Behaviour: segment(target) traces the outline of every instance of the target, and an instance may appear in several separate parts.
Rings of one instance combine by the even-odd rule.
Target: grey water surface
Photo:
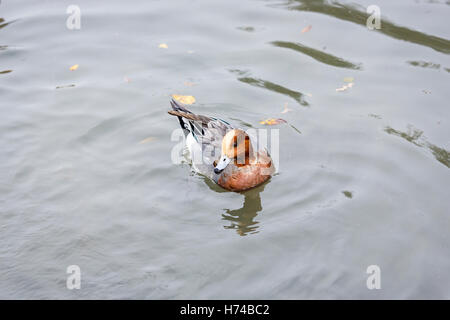
[[[0,5],[0,299],[209,299],[321,299],[450,298],[450,3],[444,0],[356,1],[233,0],[219,1],[3,0]],[[171,94],[192,95],[197,100],[190,108],[197,113],[220,117],[244,128],[279,129],[279,171],[268,183],[245,193],[226,192],[190,169],[189,163],[172,164],[171,151],[179,142],[170,139],[179,122],[167,113]],[[369,30],[366,25],[368,5],[378,5],[381,13],[381,30]],[[67,269],[72,264],[81,268],[81,289],[66,289]],[[366,269],[373,264],[381,269],[381,289],[368,290]],[[81,11],[80,30],[67,28],[68,5],[77,5]],[[286,119],[286,123],[268,127],[259,122],[273,118]]]

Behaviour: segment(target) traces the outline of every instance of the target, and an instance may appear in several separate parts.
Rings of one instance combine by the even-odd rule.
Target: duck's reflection
[[[259,232],[259,221],[255,220],[258,214],[262,209],[261,199],[260,195],[268,181],[259,186],[244,192],[239,193],[244,196],[243,206],[241,208],[232,210],[230,209],[224,209],[225,211],[222,215],[222,220],[227,221],[227,225],[223,225],[225,229],[234,229],[239,235],[244,236],[257,233]],[[211,189],[217,192],[230,192],[221,188],[207,179],[205,181]]]
[[[250,234],[258,233],[259,222],[255,220],[258,212],[262,210],[261,200],[260,195],[264,188],[265,184],[257,188],[242,193],[244,196],[244,202],[242,208],[234,210],[226,209],[224,214],[222,214],[222,219],[230,222],[230,224],[223,227],[226,229],[235,229],[239,235],[244,236]]]

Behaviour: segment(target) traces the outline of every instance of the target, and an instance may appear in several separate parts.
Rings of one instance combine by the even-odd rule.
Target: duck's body
[[[227,166],[217,179],[217,184],[228,190],[235,191],[241,191],[249,189],[259,185],[263,183],[270,178],[274,171],[274,168],[270,158],[266,152],[259,152],[259,161],[250,162],[250,165],[240,166],[233,164]]]
[[[181,126],[185,130],[186,136],[186,144],[189,151],[193,167],[195,171],[208,177],[224,188],[231,191],[242,191],[250,189],[259,185],[268,180],[275,171],[272,160],[266,149],[255,152],[252,145],[249,135],[242,130],[234,128],[231,124],[223,120],[194,114],[174,100],[171,103],[173,110],[169,111],[169,114],[177,116]],[[219,160],[218,150],[222,150]]]

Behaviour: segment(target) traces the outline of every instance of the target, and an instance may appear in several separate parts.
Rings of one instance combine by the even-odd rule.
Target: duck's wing
[[[170,101],[173,110],[168,111],[168,113],[178,117],[181,127],[191,133],[197,141],[202,140],[202,144],[212,144],[220,146],[224,135],[234,127],[231,124],[224,120],[212,117],[194,114],[174,99]]]
[[[234,128],[231,124],[224,120],[212,117],[194,114],[178,102],[173,99],[170,102],[173,110],[168,111],[169,114],[177,116],[181,126],[185,130],[186,134],[191,134],[197,143],[201,146],[204,168],[199,165],[195,166],[203,173],[209,176],[209,170],[214,160],[220,156],[220,151],[223,138],[229,129],[230,130]]]

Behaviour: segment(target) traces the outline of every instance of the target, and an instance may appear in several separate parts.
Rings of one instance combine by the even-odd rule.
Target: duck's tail
[[[170,115],[177,116],[181,127],[194,135],[194,137],[197,135],[203,135],[204,133],[203,127],[212,119],[205,116],[195,114],[190,111],[174,99],[171,99],[170,103],[173,110],[169,110],[168,112]]]
[[[171,99],[170,103],[172,107],[173,110],[168,111],[169,114],[177,116],[178,119],[181,127],[185,130],[189,130],[189,129],[186,125],[186,124],[183,120],[183,114],[192,114],[192,113],[180,104],[179,104],[173,99]]]

